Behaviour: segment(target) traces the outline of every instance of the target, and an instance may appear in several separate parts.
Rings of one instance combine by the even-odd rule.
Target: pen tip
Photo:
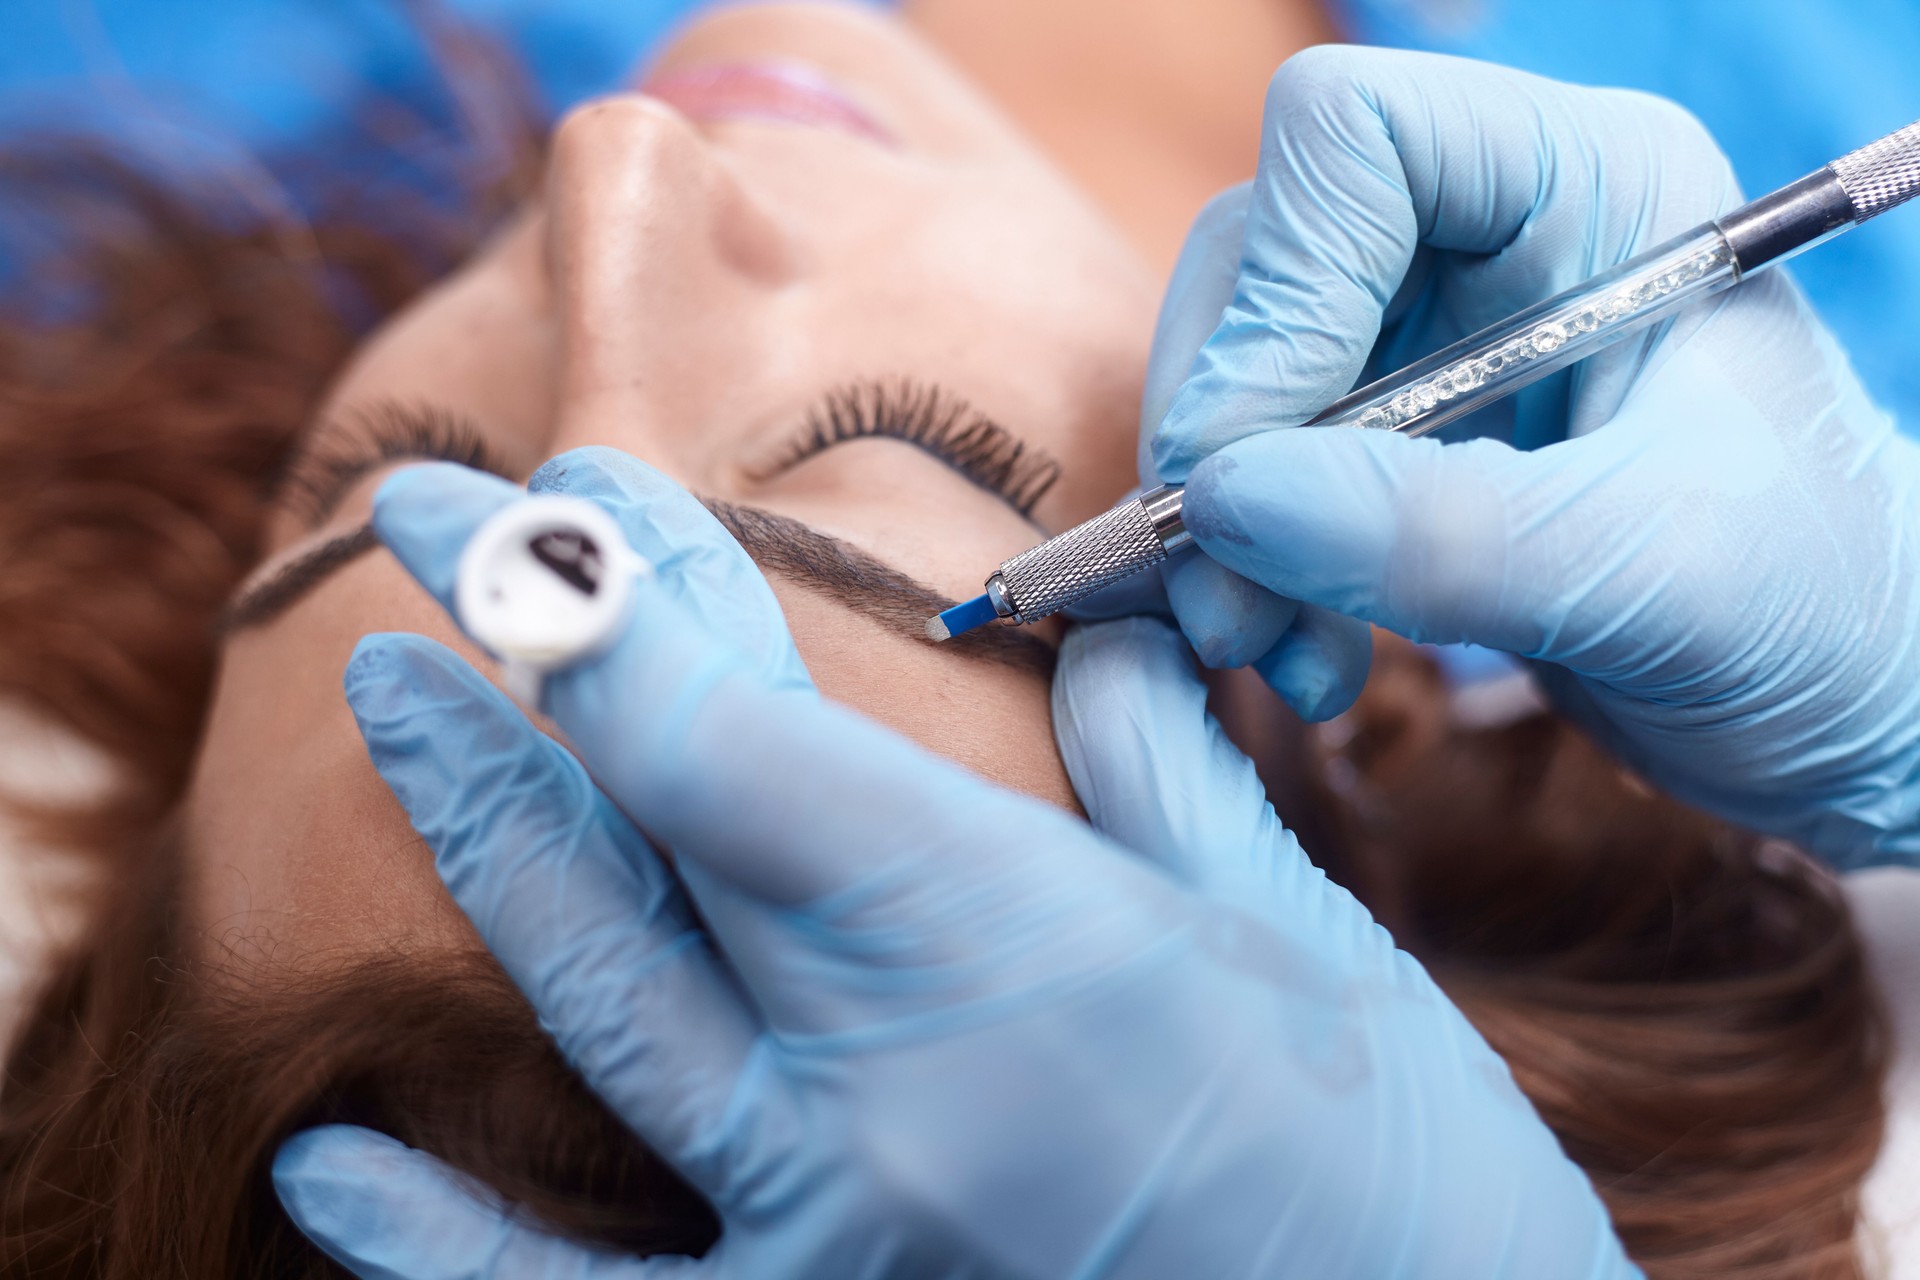
[[[924,630],[929,639],[937,643],[945,641],[996,620],[998,615],[988,597],[983,594],[948,609],[928,620]]]

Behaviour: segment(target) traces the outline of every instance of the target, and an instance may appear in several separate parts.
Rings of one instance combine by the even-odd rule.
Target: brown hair
[[[314,1123],[349,1122],[371,1126],[449,1161],[560,1232],[632,1253],[703,1253],[718,1234],[707,1204],[629,1132],[566,1066],[529,1007],[485,953],[382,957],[327,976],[209,974],[181,956],[169,934],[169,875],[179,864],[164,844],[121,890],[78,962],[61,974],[13,1051],[0,1118],[0,1265],[8,1275],[43,1277],[336,1277],[344,1274],[291,1227],[264,1173],[280,1140]]]
[[[236,214],[230,194],[168,183],[99,151],[64,147],[0,154],[0,189],[54,211],[60,252],[35,258],[28,283],[52,288],[0,320],[0,543],[9,553],[0,604],[0,696],[23,700],[115,759],[121,784],[97,805],[39,816],[41,835],[92,856],[107,874],[94,925],[29,1018],[0,1093],[0,1271],[42,1277],[342,1276],[282,1216],[266,1173],[282,1137],[320,1119],[359,1119],[441,1156],[564,1232],[630,1249],[699,1252],[716,1231],[710,1211],[569,1076],[518,995],[484,956],[381,961],[323,981],[266,973],[252,986],[213,982],[182,958],[168,931],[174,850],[167,833],[209,696],[217,609],[254,556],[270,483],[328,380],[358,340],[352,317],[388,314],[474,242],[499,183],[471,184],[419,210],[383,195],[378,219],[348,199],[299,224]],[[1318,738],[1305,792],[1281,800],[1312,851],[1421,957],[1487,1036],[1608,1204],[1629,1250],[1654,1277],[1855,1277],[1856,1192],[1878,1146],[1885,1036],[1848,914],[1829,881],[1798,856],[1686,812],[1625,776],[1564,725],[1538,715],[1492,731],[1452,726],[1440,677],[1422,659],[1390,646],[1361,708]],[[486,101],[503,68],[467,50],[463,101]],[[525,165],[494,163],[490,176],[525,174]]]
[[[1320,825],[1309,848],[1432,973],[1499,1053],[1572,1158],[1591,1175],[1634,1258],[1654,1277],[1852,1277],[1861,1273],[1854,1245],[1859,1186],[1880,1149],[1886,1027],[1849,912],[1831,876],[1793,848],[1726,827],[1654,792],[1561,722],[1538,713],[1492,729],[1453,725],[1441,672],[1404,642],[1383,635],[1365,697],[1353,713],[1321,729],[1304,818]]]

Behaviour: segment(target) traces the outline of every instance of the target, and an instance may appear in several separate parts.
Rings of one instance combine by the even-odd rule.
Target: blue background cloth
[[[1674,97],[1699,115],[1727,149],[1749,195],[1780,185],[1920,116],[1920,5],[1911,0],[1850,0],[1845,6],[1769,0],[1338,0],[1335,14],[1353,39],[1486,58],[1576,82],[1637,87]],[[0,126],[91,125],[136,135],[174,158],[293,151],[332,128],[356,99],[370,91],[403,99],[433,79],[423,49],[386,0],[0,0]],[[1920,211],[1901,210],[1798,261],[1793,268],[1852,354],[1865,380],[1911,432],[1920,435]],[[501,34],[526,60],[550,110],[611,88],[658,37],[703,4],[697,0],[450,0],[447,7]]]
[[[1846,152],[1920,118],[1920,4],[1912,0],[1849,0],[1844,4],[1817,4],[1802,0],[1341,0],[1345,28],[1355,40],[1480,57],[1571,82],[1645,89],[1677,100],[1701,118],[1731,158],[1746,194],[1755,196],[1798,178]],[[1920,435],[1920,207],[1898,209],[1793,262],[1791,269],[1839,336],[1865,381],[1911,435]]]
[[[182,126],[225,134],[237,143],[265,149],[294,144],[329,125],[350,103],[369,90],[403,97],[430,80],[426,53],[392,0],[6,0],[0,4],[0,120],[12,125],[99,120],[124,124],[128,105],[175,116]],[[496,33],[526,61],[549,106],[556,109],[614,87],[640,54],[671,27],[704,5],[698,0],[453,0],[440,6]]]

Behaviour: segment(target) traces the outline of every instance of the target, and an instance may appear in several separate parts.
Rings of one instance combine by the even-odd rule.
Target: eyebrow
[[[793,518],[713,498],[701,501],[764,572],[776,572],[831,595],[852,610],[892,632],[931,645],[924,629],[928,618],[958,603],[850,544]],[[1051,676],[1058,656],[1053,646],[1028,629],[997,625],[963,633],[938,646],[966,656],[979,657]]]
[[[325,541],[282,566],[268,578],[231,599],[218,617],[217,632],[222,636],[270,622],[323,582],[326,578],[381,546],[370,522],[346,534]]]
[[[829,596],[891,633],[931,645],[923,630],[927,618],[957,603],[863,550],[790,517],[717,499],[700,500],[765,573],[776,573]],[[221,613],[218,628],[223,636],[272,622],[335,573],[381,546],[370,523],[322,543],[288,562],[264,581],[236,596]],[[1051,644],[1024,628],[997,625],[963,633],[938,646],[945,651],[1050,677],[1058,655]]]

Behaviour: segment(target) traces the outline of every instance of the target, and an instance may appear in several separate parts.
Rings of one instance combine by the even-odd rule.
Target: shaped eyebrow
[[[775,573],[824,592],[857,613],[906,638],[929,644],[925,631],[926,619],[958,603],[866,552],[798,520],[760,509],[713,499],[701,500],[765,573]],[[978,642],[961,645],[956,652],[1051,676],[1057,656],[1053,646],[1026,628],[996,626],[982,628],[950,639],[942,649],[976,636]]]
[[[290,561],[265,580],[243,590],[226,604],[217,621],[217,632],[224,637],[238,631],[267,624],[285,612],[334,573],[381,546],[369,521],[347,534],[331,538]]]
[[[826,595],[892,633],[926,644],[925,619],[957,603],[867,552],[791,517],[714,498],[701,501],[765,573],[776,574]],[[234,598],[221,615],[219,629],[224,636],[271,623],[340,570],[381,546],[369,523],[317,545]],[[953,638],[939,649],[1051,677],[1057,655],[1052,645],[1024,627],[985,627]]]

